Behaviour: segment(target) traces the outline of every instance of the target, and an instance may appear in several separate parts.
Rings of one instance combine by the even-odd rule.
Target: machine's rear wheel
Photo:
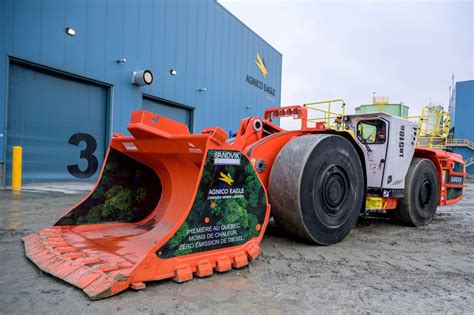
[[[405,179],[405,197],[399,200],[395,214],[397,219],[408,225],[415,226],[420,226],[428,224],[432,221],[438,204],[439,184],[437,171],[435,166],[430,160],[422,158],[414,158],[411,163]]]
[[[273,215],[278,224],[286,233],[318,244],[327,245],[339,242],[348,234],[355,224],[363,204],[365,187],[363,169],[357,152],[352,144],[342,136],[326,134],[322,135],[308,135],[295,138],[286,144],[279,153],[273,165],[270,176],[268,193]]]

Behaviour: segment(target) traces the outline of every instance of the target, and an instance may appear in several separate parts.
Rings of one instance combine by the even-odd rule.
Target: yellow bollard
[[[12,190],[17,191],[21,191],[22,181],[22,147],[18,146],[14,146],[13,148],[12,163]]]

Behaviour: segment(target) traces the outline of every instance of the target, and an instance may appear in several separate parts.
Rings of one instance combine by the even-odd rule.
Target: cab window
[[[364,144],[381,144],[385,142],[386,138],[386,124],[384,121],[376,119],[378,120],[370,120],[360,121],[357,126],[357,137],[360,142]]]

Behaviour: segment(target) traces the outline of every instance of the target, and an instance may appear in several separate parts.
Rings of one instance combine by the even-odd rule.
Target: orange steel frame
[[[143,111],[134,112],[128,128],[133,136],[113,135],[110,147],[154,169],[162,182],[162,197],[154,210],[148,217],[137,223],[111,223],[69,226],[54,226],[24,237],[26,254],[40,268],[82,289],[93,300],[115,295],[129,287],[140,289],[145,286],[143,282],[171,278],[179,282],[191,279],[194,275],[199,277],[211,275],[215,271],[220,272],[247,265],[249,260],[257,257],[261,251],[259,244],[264,234],[270,215],[270,205],[267,200],[266,215],[258,236],[241,245],[165,259],[160,259],[155,252],[172,237],[187,218],[197,191],[207,151],[212,149],[241,151],[254,165],[260,159],[265,160],[266,166],[258,175],[265,190],[274,161],[281,148],[293,138],[304,134],[336,132],[328,129],[308,128],[307,123],[307,109],[301,105],[267,109],[263,119],[256,117],[243,119],[233,142],[226,142],[227,135],[221,128],[206,128],[200,134],[190,135],[186,126],[168,119]],[[460,157],[440,150],[417,148],[415,155],[430,158],[437,167],[441,183],[442,169],[454,174],[450,161],[463,162]],[[301,130],[286,131],[271,122],[272,117],[292,116],[302,120]],[[460,200],[446,200],[446,187],[457,186],[443,184],[441,190],[439,205],[455,203]],[[133,143],[139,150],[131,151],[126,149],[125,143]],[[259,122],[264,126],[258,131],[252,126]],[[105,167],[105,162],[101,171],[101,177]]]

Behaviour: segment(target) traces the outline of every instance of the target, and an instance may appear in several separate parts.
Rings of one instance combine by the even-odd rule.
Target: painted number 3
[[[86,148],[80,151],[80,159],[87,159],[87,167],[85,170],[81,170],[78,164],[72,165],[68,165],[67,168],[70,174],[78,178],[88,178],[94,175],[98,168],[98,161],[97,157],[93,154],[97,148],[97,141],[92,135],[84,133],[76,133],[70,137],[68,143],[73,145],[78,146],[82,141],[86,143]]]

